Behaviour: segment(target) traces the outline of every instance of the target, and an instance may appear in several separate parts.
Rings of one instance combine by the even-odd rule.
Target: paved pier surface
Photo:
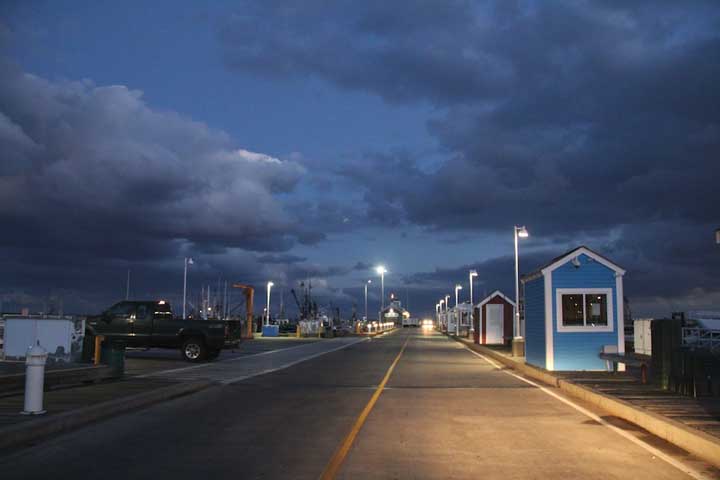
[[[694,471],[697,478],[714,478],[719,473],[682,452],[622,422],[608,419],[624,436],[551,394],[553,389],[541,389],[498,368],[441,334],[411,329],[360,342],[300,363],[285,362],[289,367],[241,380],[231,366],[223,378],[222,362],[212,366],[213,380],[235,382],[109,420],[0,458],[2,479],[63,478],[84,478],[92,471],[106,479],[147,478],[210,478],[317,479],[325,472],[340,478],[509,478],[660,479],[693,478],[682,470]],[[285,351],[287,356],[306,347]]]

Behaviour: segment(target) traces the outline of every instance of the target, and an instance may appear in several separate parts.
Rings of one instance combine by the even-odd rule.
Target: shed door
[[[486,331],[486,343],[491,344],[503,344],[503,322],[504,306],[501,304],[486,304],[486,316],[487,320]]]

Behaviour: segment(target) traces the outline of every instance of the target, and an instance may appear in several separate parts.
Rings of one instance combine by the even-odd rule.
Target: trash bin
[[[107,340],[102,343],[101,350],[101,363],[110,366],[115,371],[118,376],[124,374],[125,354],[126,345],[122,342],[118,341],[109,341]]]

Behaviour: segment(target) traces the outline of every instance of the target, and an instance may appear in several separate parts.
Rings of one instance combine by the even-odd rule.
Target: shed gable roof
[[[494,298],[494,297],[499,296],[507,302],[514,306],[516,306],[515,302],[502,293],[500,290],[495,290],[494,292],[489,295],[484,299],[477,304],[476,305],[477,308],[479,308]]]
[[[598,253],[585,246],[579,246],[553,259],[547,264],[528,274],[522,276],[522,283],[533,280],[545,274],[549,273],[570,261],[580,255],[584,254],[608,268],[614,271],[621,276],[627,272],[616,264]]]

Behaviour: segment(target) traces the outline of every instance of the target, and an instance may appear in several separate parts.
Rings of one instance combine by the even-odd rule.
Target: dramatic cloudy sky
[[[269,279],[287,291],[300,279],[311,278],[322,304],[362,307],[362,286],[378,262],[388,266],[387,289],[397,291],[417,313],[432,313],[436,301],[476,267],[479,293],[499,288],[513,294],[512,225],[526,224],[532,236],[521,244],[521,271],[528,271],[570,248],[584,243],[627,268],[626,291],[635,315],[667,315],[671,310],[720,307],[720,249],[712,237],[720,223],[720,6],[716,1],[536,1],[458,2],[371,2],[199,2],[5,1],[0,7],[0,294],[7,309],[62,300],[66,310],[90,313],[124,296],[126,272],[131,269],[133,297],[164,297],[180,302],[184,256],[196,259],[189,276],[192,299],[203,285],[224,279],[261,285]],[[371,288],[371,310],[379,302],[378,288]]]

